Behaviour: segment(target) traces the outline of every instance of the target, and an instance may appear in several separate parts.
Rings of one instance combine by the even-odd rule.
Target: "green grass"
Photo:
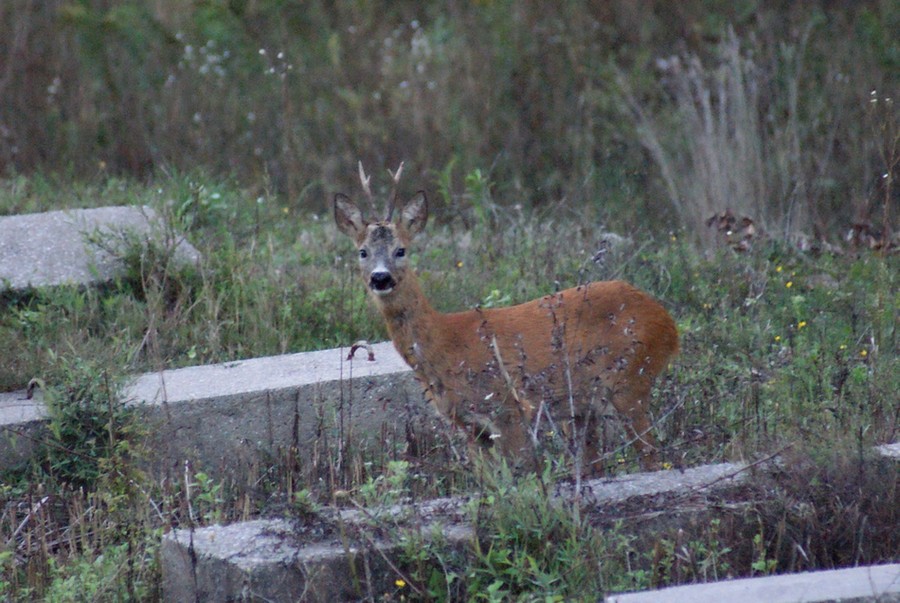
[[[155,482],[135,467],[141,454],[140,431],[115,397],[118,378],[141,371],[318,348],[385,336],[381,323],[366,301],[350,243],[339,236],[328,215],[298,215],[275,195],[253,195],[228,180],[178,174],[147,185],[121,180],[82,184],[5,181],[2,200],[24,211],[59,207],[69,193],[85,199],[108,194],[118,202],[153,205],[200,249],[204,260],[188,269],[166,261],[166,249],[128,252],[129,276],[104,288],[42,290],[2,301],[0,345],[16,353],[2,355],[0,378],[4,389],[22,388],[35,376],[43,381],[53,410],[51,435],[34,465],[5,475],[1,492],[4,512],[0,520],[0,594],[20,600],[41,596],[60,601],[71,588],[87,597],[151,600],[159,593],[158,538],[166,526],[235,520],[282,510],[298,495],[308,503],[332,501],[332,487],[347,490],[359,499],[444,494],[478,487],[487,496],[475,518],[484,536],[474,557],[459,559],[436,547],[411,560],[409,577],[421,591],[484,598],[544,596],[580,599],[574,575],[591,576],[591,565],[603,560],[605,570],[588,581],[597,592],[706,579],[725,574],[789,568],[775,518],[760,532],[758,550],[729,554],[736,544],[714,531],[696,535],[690,546],[692,564],[685,563],[672,535],[661,535],[655,554],[620,533],[599,533],[572,507],[549,509],[545,491],[556,477],[484,480],[449,462],[425,457],[402,469],[374,461],[380,451],[365,451],[339,482],[319,481],[294,469],[297,459],[273,458],[254,487],[215,481],[199,469],[174,481]],[[513,303],[587,280],[627,278],[662,300],[677,319],[683,351],[659,382],[653,408],[664,462],[677,466],[756,456],[785,448],[811,452],[800,465],[816,476],[838,461],[823,446],[851,460],[873,444],[897,440],[900,365],[897,352],[898,257],[867,251],[812,255],[780,241],[760,238],[751,252],[739,254],[727,248],[701,254],[677,232],[657,238],[643,231],[612,247],[599,219],[575,211],[505,210],[484,196],[479,211],[436,218],[412,251],[427,292],[442,310]],[[826,515],[859,502],[846,492],[834,499],[830,489],[808,493],[822,514],[804,528],[835,540]],[[609,470],[634,467],[629,451],[610,450]],[[876,518],[873,508],[897,495],[888,489],[860,510],[860,517]],[[533,544],[554,533],[550,550]],[[328,475],[329,453],[325,451],[321,475]],[[820,553],[819,566],[836,562]],[[867,551],[875,539],[853,545]],[[17,531],[26,515],[32,523]]]
[[[124,252],[127,276],[100,289],[60,288],[0,296],[0,390],[23,389],[34,378],[43,383],[53,411],[50,434],[30,466],[9,471],[0,482],[0,600],[155,600],[161,595],[156,550],[163,529],[284,511],[310,512],[340,491],[372,502],[482,489],[479,550],[463,558],[409,535],[408,580],[394,598],[595,600],[600,592],[896,558],[898,518],[876,510],[896,508],[896,483],[859,470],[869,445],[898,439],[898,341],[897,173],[900,143],[895,97],[900,52],[897,3],[872,0],[827,10],[819,3],[723,2],[569,3],[549,16],[543,3],[491,0],[454,5],[406,2],[179,2],[2,3],[0,55],[9,57],[0,116],[0,215],[102,205],[151,205],[202,252],[197,266],[174,264],[168,244]],[[620,531],[597,531],[575,507],[549,509],[543,493],[559,475],[486,480],[433,444],[407,466],[393,464],[397,450],[358,450],[340,462],[335,440],[323,440],[311,465],[286,453],[267,460],[253,484],[218,482],[200,468],[170,479],[152,479],[140,471],[141,430],[121,404],[115,384],[127,374],[384,339],[385,328],[366,300],[351,245],[332,226],[329,205],[333,191],[357,192],[355,161],[363,159],[380,194],[386,168],[407,160],[406,190],[427,189],[433,218],[412,255],[427,293],[442,311],[516,303],[586,281],[624,277],[661,299],[678,323],[683,351],[659,381],[652,409],[665,463],[681,466],[790,450],[790,480],[760,486],[785,506],[755,509],[761,528],[753,534],[733,535],[723,526],[692,535],[662,534],[649,546]],[[704,221],[729,209],[764,230],[747,253],[734,253]],[[631,451],[609,447],[610,472],[634,469]],[[861,247],[842,243],[851,227],[861,233]],[[554,536],[553,547],[536,547],[536,534]],[[799,251],[806,239],[825,251]]]
[[[375,337],[384,330],[365,312],[364,292],[356,284],[353,273],[334,261],[343,251],[315,216],[295,216],[273,198],[249,196],[229,182],[201,185],[193,177],[176,177],[148,187],[116,180],[98,185],[57,186],[75,198],[108,199],[111,203],[148,204],[160,210],[174,229],[186,229],[190,238],[204,253],[199,266],[182,266],[171,260],[171,250],[159,246],[143,250],[136,248],[122,254],[129,269],[126,277],[100,291],[69,288],[36,291],[7,301],[1,320],[0,341],[19,352],[0,361],[0,388],[22,388],[31,378],[44,376],[49,369],[49,351],[94,357],[115,355],[118,370],[133,372],[327,347],[342,343],[356,334]],[[19,183],[4,187],[0,204],[31,212],[64,206],[57,195]],[[369,323],[361,328],[356,326],[361,320]]]

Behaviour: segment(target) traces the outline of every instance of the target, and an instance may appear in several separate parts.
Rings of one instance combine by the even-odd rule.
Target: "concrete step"
[[[668,603],[825,603],[852,602],[895,603],[900,602],[900,564],[888,564],[822,571],[780,575],[673,587],[659,590],[614,595],[606,598],[606,603],[657,603],[661,601]]]
[[[354,510],[324,509],[313,517],[251,521],[224,526],[172,530],[163,537],[161,555],[165,601],[350,601],[397,591],[395,567],[401,564],[402,545],[395,539],[403,530],[417,530],[426,539],[439,530],[444,542],[457,549],[467,547],[474,537],[468,497],[432,500],[421,504]],[[621,520],[629,533],[660,530],[660,522],[708,522],[706,505],[700,503],[708,498],[737,490],[750,474],[742,464],[720,464],[686,469],[637,474],[586,482],[581,493],[583,504],[592,509],[599,524],[610,526]],[[565,499],[573,497],[572,489],[562,488],[555,495]]]
[[[396,580],[405,555],[400,537],[417,531],[425,541],[439,534],[443,543],[459,551],[467,550],[475,536],[471,497],[456,497],[411,504],[369,508],[364,511],[328,508],[291,519],[262,519],[229,525],[173,530],[162,538],[161,555],[165,601],[336,601],[378,599],[385,593],[399,595]],[[757,492],[747,487],[755,481],[755,471],[768,471],[766,465],[746,465],[729,463],[587,481],[579,494],[581,505],[593,525],[627,535],[637,550],[650,550],[661,534],[676,532],[688,541],[716,520],[725,539],[751,535],[760,528],[755,514],[746,511],[759,503]],[[900,602],[900,565],[895,564],[727,581],[608,596],[605,603],[675,602],[784,603],[846,601]],[[553,496],[569,501],[575,494],[570,485],[560,484]],[[877,448],[886,457],[893,459],[897,444]]]
[[[161,245],[175,245],[176,258],[195,263],[200,257],[198,251],[184,239],[168,232],[175,240],[165,241],[167,233],[163,222],[151,207],[113,206],[90,209],[74,209],[0,217],[0,294],[9,290],[23,291],[32,288],[71,284],[88,286],[110,281],[124,273],[125,267],[116,256],[126,243],[125,233],[135,235],[142,241],[149,238]],[[88,240],[94,237],[103,242],[100,246]]]
[[[389,341],[372,345],[375,361],[369,361],[364,350],[359,350],[353,360],[346,360],[348,348],[342,348],[253,359],[144,374],[131,381],[122,394],[142,415],[142,423],[148,428],[147,463],[150,468],[162,471],[190,461],[195,471],[203,470],[216,479],[237,479],[246,468],[294,445],[303,456],[324,430],[364,446],[377,440],[385,447],[406,436],[406,421],[440,421],[426,402],[409,369]],[[7,467],[28,461],[45,425],[46,410],[39,393],[30,401],[24,391],[0,394],[0,464]]]

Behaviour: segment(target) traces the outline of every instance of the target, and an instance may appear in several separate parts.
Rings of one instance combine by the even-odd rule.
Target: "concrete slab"
[[[0,392],[0,426],[15,426],[35,422],[40,422],[46,418],[46,410],[43,404],[43,393],[39,390],[35,391],[34,398],[30,400],[24,390],[12,392]]]
[[[367,361],[365,353],[358,353],[353,361],[346,361],[347,348],[260,358],[142,375],[124,391],[125,399],[141,408],[151,428],[147,447],[158,457],[151,464],[158,467],[179,466],[187,460],[217,478],[239,478],[244,470],[295,446],[302,458],[311,456],[313,445],[327,434],[331,441],[348,440],[360,449],[375,446],[390,447],[406,438],[406,421],[438,421],[434,411],[425,403],[422,390],[390,342],[372,345],[376,361]]]
[[[880,445],[875,447],[876,451],[884,457],[900,461],[900,442]]]
[[[163,243],[165,229],[159,217],[151,207],[113,206],[90,209],[74,209],[0,217],[0,292],[10,289],[15,290],[68,284],[91,285],[110,281],[123,273],[123,264],[107,250],[87,241],[90,236],[97,235],[110,250],[118,250],[124,243],[123,233],[132,233],[143,239],[150,237]],[[200,253],[182,238],[175,241],[177,258],[196,263]]]
[[[381,538],[368,540],[359,538],[358,526],[347,524],[345,530],[346,546],[336,532],[324,541],[302,544],[302,527],[289,520],[255,520],[227,526],[215,526],[194,530],[175,530],[164,538],[160,552],[163,571],[163,600],[174,602],[264,601],[268,602],[381,600],[385,593],[394,593],[400,590],[395,583],[398,575],[391,566],[400,555],[401,545]],[[448,543],[454,546],[466,546],[474,536],[470,530],[450,527],[444,532]],[[333,530],[338,531],[336,520]]]
[[[161,555],[165,601],[338,601],[363,599],[371,594],[392,593],[398,576],[394,568],[402,564],[400,545],[386,539],[403,533],[399,526],[418,530],[426,537],[439,528],[445,542],[458,549],[466,548],[475,536],[470,517],[468,496],[433,500],[415,505],[400,505],[366,511],[325,509],[314,521],[343,527],[330,530],[314,529],[304,521],[258,520],[225,526],[211,526],[193,530],[175,529],[163,537]],[[725,464],[698,467],[687,470],[637,474],[585,482],[582,495],[590,492],[596,512],[607,513],[619,506],[659,513],[660,505],[674,496],[691,496],[693,492],[721,493],[739,486],[749,475],[742,465]],[[630,530],[636,525],[635,516],[625,518],[625,529]],[[565,499],[574,493],[562,489],[556,495]],[[682,514],[668,513],[670,517],[683,521]],[[695,504],[694,513],[703,511]]]
[[[239,397],[263,391],[276,391],[334,381],[348,381],[355,378],[366,379],[411,371],[390,342],[372,344],[375,360],[369,361],[364,350],[358,350],[352,360],[347,360],[348,348],[341,348],[257,358],[150,373],[138,377],[125,389],[124,396],[129,402],[155,405],[186,403],[213,398]]]
[[[222,600],[277,601],[362,600],[375,594],[394,593],[395,568],[402,564],[402,548],[387,539],[417,528],[425,536],[440,528],[444,541],[463,551],[475,536],[471,521],[471,497],[456,497],[362,511],[325,509],[312,520],[258,520],[233,525],[174,530],[163,537],[161,558],[165,601],[217,601]],[[757,496],[748,486],[764,466],[728,463],[586,481],[578,494],[594,525],[618,529],[636,541],[657,541],[660,534],[677,530],[689,539],[696,528],[706,526],[714,519],[721,522],[720,530],[751,534],[759,527],[754,514],[745,512],[741,496]],[[793,603],[803,601],[900,601],[900,576],[895,565],[863,568],[680,587],[656,591],[612,595],[605,602],[637,603],[653,601]],[[561,486],[554,495],[563,501],[575,495],[571,487]],[[333,528],[322,530],[323,516]]]
[[[662,601],[669,603],[800,603],[862,602],[893,603],[900,602],[900,564],[881,565],[736,580],[674,587],[652,591],[614,595],[606,597],[606,603],[656,603]]]
[[[25,465],[30,461],[38,443],[44,435],[47,413],[43,403],[43,393],[39,390],[34,391],[34,399],[28,399],[25,390],[0,393],[0,470],[12,469],[19,465]]]
[[[141,410],[148,433],[146,444],[148,467],[162,473],[190,462],[196,471],[202,470],[216,479],[239,479],[247,469],[293,446],[304,456],[323,433],[354,442],[356,446],[378,445],[387,447],[405,439],[407,420],[422,425],[440,425],[440,420],[425,402],[421,388],[390,342],[372,345],[375,361],[367,360],[365,350],[360,350],[353,361],[346,360],[348,349],[344,348],[260,358],[158,372],[139,376],[123,390],[125,401]],[[46,414],[40,395],[30,401],[22,391],[0,394],[0,461],[6,467],[27,462]]]
[[[711,485],[716,484],[717,489],[730,488],[746,479],[747,466],[739,463],[723,463],[679,470],[675,469],[653,472],[632,474],[609,479],[588,481],[581,494],[586,503],[596,505],[618,504],[631,498],[646,498],[662,496],[673,493],[684,495],[700,490],[709,491]],[[568,498],[574,494],[570,491],[561,490],[557,493]]]

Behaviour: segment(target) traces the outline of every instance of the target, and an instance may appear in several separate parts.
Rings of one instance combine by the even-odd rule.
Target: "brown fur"
[[[596,433],[598,408],[607,401],[622,415],[646,468],[656,467],[655,443],[647,413],[652,382],[678,350],[678,336],[673,319],[656,300],[624,281],[593,282],[512,307],[474,310],[445,314],[435,311],[423,294],[413,271],[406,264],[405,249],[427,220],[427,204],[421,191],[403,208],[397,222],[365,222],[355,204],[341,194],[335,197],[335,218],[340,230],[353,238],[366,257],[359,260],[372,297],[384,317],[394,346],[415,372],[438,411],[469,432],[474,441],[495,448],[514,464],[531,466],[537,416],[549,417],[568,434],[583,437],[586,460],[598,471],[600,463]]]

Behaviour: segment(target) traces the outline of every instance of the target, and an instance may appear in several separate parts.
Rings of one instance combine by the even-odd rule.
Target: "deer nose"
[[[384,271],[376,271],[371,273],[370,278],[370,287],[374,290],[383,292],[391,290],[396,284],[396,283],[390,272]]]

